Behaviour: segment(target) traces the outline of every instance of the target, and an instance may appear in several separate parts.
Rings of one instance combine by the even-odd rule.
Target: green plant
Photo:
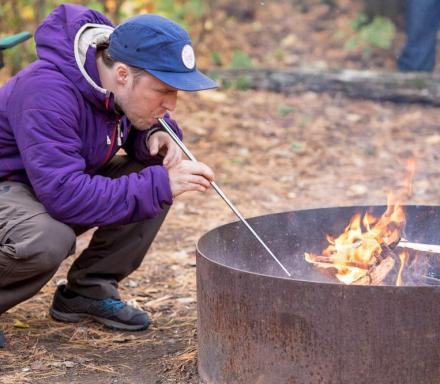
[[[309,126],[313,120],[313,117],[309,115],[304,115],[299,123],[299,127],[301,130],[305,128],[307,128],[308,124]]]
[[[291,114],[295,112],[295,108],[291,106],[287,105],[282,105],[278,106],[278,114],[282,116],[285,116]]]
[[[235,88],[239,90],[247,90],[251,88],[252,84],[251,80],[246,76],[239,76],[235,82],[234,87]]]
[[[387,18],[379,16],[374,17],[370,22],[367,16],[363,14],[360,14],[352,21],[351,26],[355,33],[345,42],[345,50],[360,50],[365,56],[369,56],[374,49],[390,49],[396,34],[396,30],[395,26],[391,20]]]
[[[206,11],[206,3],[201,0],[186,0],[182,1],[168,0],[160,0],[155,3],[155,12],[159,13],[172,19],[188,28],[188,24],[195,20],[199,20],[205,15]]]
[[[363,27],[369,23],[369,18],[366,14],[362,13],[359,13],[350,23],[352,30],[357,31],[358,31]]]
[[[252,68],[252,62],[250,57],[246,52],[239,50],[234,50],[232,53],[231,64],[231,68],[234,69],[245,69]]]
[[[293,142],[290,146],[289,148],[292,152],[297,153],[302,153],[306,151],[306,147],[305,143],[299,142]]]
[[[104,4],[103,6],[102,2],[96,1],[91,1],[87,3],[87,7],[91,8],[92,9],[97,10],[99,12],[104,13],[105,11]]]
[[[279,61],[281,61],[283,60],[285,56],[285,50],[279,47],[277,48],[276,48],[273,54],[275,58]]]
[[[222,85],[222,88],[227,89],[234,89],[241,90],[243,91],[248,90],[252,87],[252,83],[251,79],[247,76],[243,75],[231,80],[223,79],[217,79],[217,81],[220,81]],[[211,76],[214,80],[216,80],[215,78]]]
[[[220,66],[224,63],[223,62],[221,55],[218,51],[213,51],[215,52],[211,52],[210,57],[211,55],[211,60],[215,66]]]

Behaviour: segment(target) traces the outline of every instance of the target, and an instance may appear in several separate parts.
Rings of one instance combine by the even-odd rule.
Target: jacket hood
[[[107,40],[114,28],[110,20],[98,12],[79,5],[63,4],[49,14],[36,30],[35,35],[36,48],[38,58],[52,63],[79,89],[83,96],[99,108],[103,108],[107,91],[101,87],[96,66],[96,45]]]

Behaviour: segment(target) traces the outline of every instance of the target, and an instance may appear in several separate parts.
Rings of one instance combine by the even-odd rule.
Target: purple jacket
[[[50,215],[66,224],[80,224],[90,226],[135,222],[158,215],[164,205],[173,203],[167,170],[161,164],[160,158],[150,156],[145,145],[145,132],[136,130],[125,117],[115,111],[112,94],[101,87],[96,64],[96,44],[107,39],[113,28],[111,22],[98,12],[76,5],[61,5],[50,14],[39,27],[35,34],[38,59],[7,82],[0,89],[0,180],[20,181],[30,184]],[[127,153],[148,166],[140,172],[114,179],[96,175],[97,170],[101,167],[123,146]],[[176,124],[171,120],[176,133],[182,135]]]

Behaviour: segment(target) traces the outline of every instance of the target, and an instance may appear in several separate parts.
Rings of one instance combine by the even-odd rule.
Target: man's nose
[[[168,111],[172,111],[176,108],[177,100],[177,91],[172,93],[171,93],[166,96],[163,103],[163,107],[167,109]]]

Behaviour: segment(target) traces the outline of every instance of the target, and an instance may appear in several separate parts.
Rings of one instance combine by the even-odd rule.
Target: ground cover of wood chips
[[[413,182],[413,194],[407,204],[440,204],[440,133],[437,108],[421,105],[408,105],[349,99],[342,95],[314,94],[285,95],[265,92],[224,90],[192,94],[184,94],[174,115],[184,130],[186,144],[196,156],[214,169],[217,182],[246,217],[297,209],[347,205],[385,204],[387,190],[402,189],[406,158],[416,157],[416,172]],[[164,383],[197,383],[196,282],[195,244],[198,238],[210,229],[234,220],[234,216],[217,195],[211,191],[205,194],[189,193],[176,199],[159,235],[139,270],[121,283],[120,288],[124,300],[149,312],[153,320],[151,330],[135,333],[110,331],[94,323],[67,324],[53,321],[47,314],[56,285],[63,281],[67,270],[75,256],[67,259],[54,278],[34,297],[9,311],[0,317],[0,329],[5,332],[9,344],[0,353],[0,383]],[[91,231],[78,238],[77,253],[87,246]],[[391,67],[390,54],[384,53],[383,60]],[[299,34],[298,42],[304,43],[308,39]],[[342,67],[344,57],[338,59]],[[314,34],[313,42],[320,41]],[[309,52],[305,46],[304,55]],[[319,58],[318,49],[314,55]]]
[[[400,105],[348,99],[341,96],[308,94],[289,96],[259,92],[244,92],[229,90],[183,95],[179,111],[175,115],[184,127],[187,145],[199,159],[203,160],[215,170],[218,183],[247,217],[304,208],[358,204],[384,204],[386,190],[403,188],[405,159],[415,156],[417,160],[412,197],[407,203],[440,204],[438,189],[440,182],[439,158],[440,138],[436,108],[417,105]],[[177,198],[158,237],[140,269],[121,283],[121,293],[125,300],[150,312],[154,322],[150,331],[130,333],[109,331],[94,323],[66,324],[51,320],[47,313],[56,284],[64,279],[66,270],[73,258],[68,259],[50,283],[35,297],[2,315],[1,327],[8,339],[8,347],[0,352],[0,382],[5,383],[89,383],[96,382],[119,383],[196,383],[197,342],[196,325],[195,243],[207,230],[236,219],[213,191],[203,194],[193,193]],[[91,233],[87,233],[78,239],[78,252],[86,246]]]

